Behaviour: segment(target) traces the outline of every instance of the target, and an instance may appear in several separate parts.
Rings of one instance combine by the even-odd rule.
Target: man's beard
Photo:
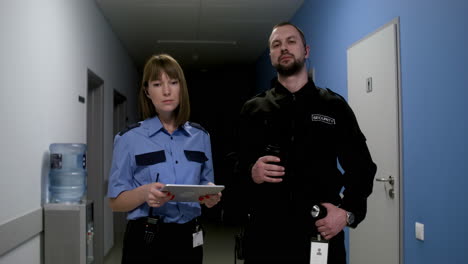
[[[304,59],[300,60],[299,61],[294,58],[294,62],[291,65],[287,66],[281,65],[281,63],[278,63],[275,65],[274,66],[280,76],[281,75],[287,77],[294,75],[300,71],[304,66]]]

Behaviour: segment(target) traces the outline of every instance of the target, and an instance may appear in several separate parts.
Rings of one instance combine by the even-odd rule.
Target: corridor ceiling
[[[223,65],[243,65],[255,62],[267,47],[267,42],[272,26],[280,22],[290,20],[302,4],[304,0],[95,0],[115,33],[129,53],[137,68],[141,69],[145,60],[153,53],[169,53],[181,63],[183,68],[187,68],[203,70],[219,67]]]

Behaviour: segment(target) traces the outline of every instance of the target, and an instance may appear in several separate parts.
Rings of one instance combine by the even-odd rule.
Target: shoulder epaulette
[[[203,131],[208,134],[208,131],[199,124],[198,123],[190,122],[189,121],[189,125],[193,127],[197,128]]]
[[[337,94],[329,88],[326,88],[326,90],[332,94]]]
[[[335,92],[328,88],[326,88],[327,91],[332,95],[333,95],[337,96],[343,100],[347,101],[343,98],[345,97],[343,97],[339,94]]]
[[[141,123],[134,123],[136,124],[132,124],[126,127],[127,128],[123,130],[118,134],[121,136],[123,135],[132,129],[136,128],[137,127],[141,126]]]
[[[263,91],[255,95],[254,98],[257,97],[265,97],[267,92],[268,91],[272,90],[270,89],[266,91]]]

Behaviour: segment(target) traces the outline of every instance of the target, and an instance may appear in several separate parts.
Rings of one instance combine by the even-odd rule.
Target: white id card
[[[310,264],[327,264],[328,250],[328,241],[324,240],[319,241],[317,240],[313,240],[312,239],[311,244]]]
[[[197,232],[195,232],[191,235],[193,235],[193,248],[198,247],[198,246],[203,245],[203,231],[201,230]]]

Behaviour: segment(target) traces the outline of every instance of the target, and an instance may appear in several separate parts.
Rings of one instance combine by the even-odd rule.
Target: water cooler
[[[93,202],[85,199],[86,195],[86,144],[62,144],[56,143],[50,145],[50,171],[48,175],[46,202],[43,206],[44,210],[44,253],[45,263],[50,264],[90,264],[94,262],[93,251],[94,245],[93,206]]]

